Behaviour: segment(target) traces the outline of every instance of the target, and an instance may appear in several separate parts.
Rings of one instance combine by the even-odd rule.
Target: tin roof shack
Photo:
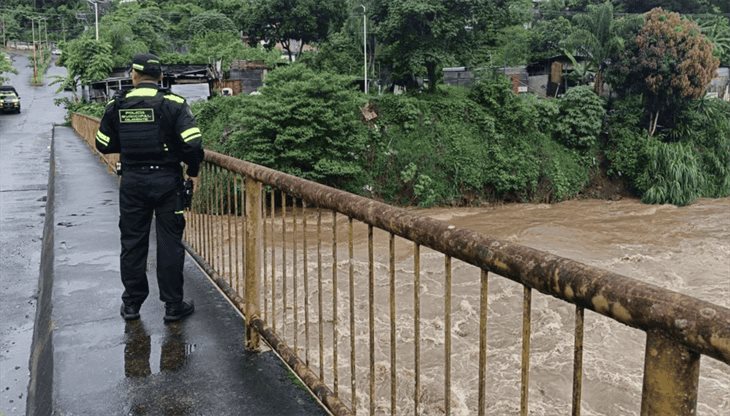
[[[450,68],[443,68],[443,80],[445,84],[450,85],[457,86],[468,87],[472,86],[475,80],[474,73],[465,67],[452,67]]]
[[[717,70],[714,78],[713,78],[706,94],[707,97],[718,98],[726,101],[730,101],[730,68],[726,67],[722,67]]]
[[[175,64],[173,65],[162,65],[163,78],[161,87],[168,88],[173,92],[184,97],[191,102],[210,98],[212,82],[217,78],[211,66],[207,64]],[[88,96],[84,97],[87,101],[107,102],[119,89],[132,89],[132,83],[127,68],[115,68],[109,78],[91,83]]]
[[[231,63],[228,79],[219,83],[220,89],[227,87],[233,89],[233,95],[244,94],[249,94],[257,90],[263,86],[265,77],[269,68],[263,61],[254,61],[236,60]]]
[[[564,55],[558,55],[533,63],[529,64],[526,68],[528,75],[529,90],[542,97],[556,97],[565,93],[570,84],[565,75],[573,71],[573,65],[570,59]],[[576,56],[576,61],[582,62],[585,58]]]
[[[470,87],[479,80],[486,69],[480,68],[470,69],[466,67],[443,68],[443,79],[445,84],[450,85],[466,87]],[[504,74],[510,81],[512,85],[512,91],[516,94],[529,92],[528,83],[528,74],[525,66],[519,66],[517,67],[509,67],[491,68],[492,73]]]

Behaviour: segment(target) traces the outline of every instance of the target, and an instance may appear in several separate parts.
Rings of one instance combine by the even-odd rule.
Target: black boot
[[[136,320],[140,318],[139,310],[141,306],[135,305],[127,305],[123,303],[121,306],[120,311],[121,316],[127,321]]]
[[[166,303],[164,321],[167,322],[171,322],[180,320],[194,312],[194,306],[192,301],[187,302],[183,301],[178,303]]]

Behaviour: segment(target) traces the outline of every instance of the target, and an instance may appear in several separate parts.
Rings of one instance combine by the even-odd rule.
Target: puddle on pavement
[[[184,331],[180,322],[166,325],[162,336],[151,336],[141,320],[126,322],[125,329],[124,365],[125,376],[129,378],[143,378],[156,373],[175,372],[184,368],[189,363],[189,358],[196,348],[196,344],[191,344],[186,342]],[[153,351],[155,355],[155,362],[152,361]]]

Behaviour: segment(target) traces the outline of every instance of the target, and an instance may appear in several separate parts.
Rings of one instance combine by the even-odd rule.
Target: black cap
[[[138,54],[133,57],[132,69],[140,73],[149,75],[155,77],[161,75],[161,66],[159,58],[155,55],[147,53],[142,54]]]

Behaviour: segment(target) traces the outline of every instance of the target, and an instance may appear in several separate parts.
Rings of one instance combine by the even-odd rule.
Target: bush
[[[294,65],[271,72],[267,78],[266,85],[258,96],[220,97],[195,108],[202,128],[205,132],[208,146],[236,157],[273,168],[288,173],[341,188],[356,191],[362,186],[363,170],[362,155],[366,144],[367,129],[360,119],[359,108],[365,102],[354,90],[351,79],[327,73],[316,73],[301,65]]]
[[[623,178],[631,188],[641,194],[645,189],[638,189],[636,181],[645,169],[649,159],[649,147],[650,139],[644,129],[640,125],[642,118],[643,105],[640,96],[633,95],[616,102],[614,108],[609,115],[607,124],[608,128],[607,143],[605,150],[606,157],[609,162],[607,172],[610,176]]]
[[[542,158],[541,163],[540,192],[537,196],[538,199],[548,202],[555,202],[565,200],[574,197],[581,192],[589,180],[589,169],[585,166],[584,157],[574,150],[568,149],[553,140],[545,140],[542,144],[540,153]]]
[[[605,114],[605,110],[603,106],[603,100],[593,92],[589,86],[580,86],[569,89],[559,101],[560,114],[555,125],[556,129],[556,139],[568,147],[578,149],[585,149],[594,147],[597,143]]]
[[[423,206],[457,202],[463,195],[480,193],[485,184],[487,173],[486,162],[488,157],[485,137],[494,136],[494,121],[472,102],[466,99],[465,92],[459,89],[445,88],[440,93],[421,96],[405,96],[385,95],[374,99],[373,106],[378,115],[371,129],[371,138],[367,159],[372,168],[370,181],[373,195],[400,204],[417,204]]]
[[[422,205],[472,202],[481,199],[503,199],[524,201],[535,199],[559,200],[577,194],[587,182],[588,172],[582,156],[553,141],[550,120],[554,120],[560,110],[555,101],[542,100],[530,95],[518,96],[512,93],[510,84],[500,76],[479,83],[471,91],[442,87],[438,94],[410,96],[383,95],[374,101],[378,118],[371,134],[370,158],[373,162],[373,191],[376,196],[402,204],[418,204]],[[427,194],[417,186],[426,182],[430,185]]]
[[[671,139],[691,144],[696,153],[700,169],[704,177],[704,185],[700,196],[707,197],[722,197],[730,195],[730,103],[715,99],[697,100],[688,107],[679,118],[679,127],[673,133]]]
[[[105,105],[100,103],[87,103],[78,101],[74,101],[68,98],[54,99],[55,105],[64,107],[67,111],[65,118],[65,123],[70,123],[72,113],[78,113],[98,118],[102,117],[105,109]]]

